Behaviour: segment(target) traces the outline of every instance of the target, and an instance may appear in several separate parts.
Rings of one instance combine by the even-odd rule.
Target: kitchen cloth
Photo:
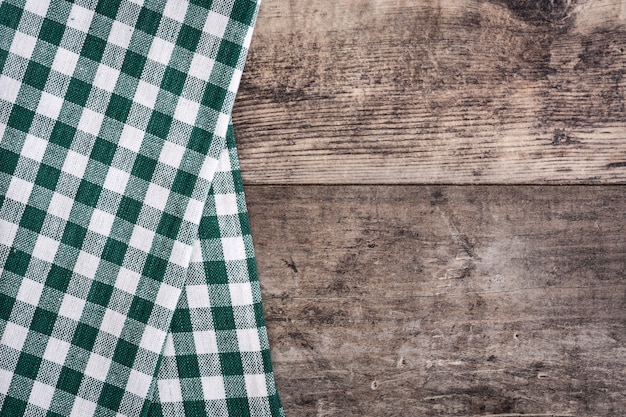
[[[0,416],[154,416],[284,416],[274,381],[254,255],[231,118],[231,114],[260,2],[248,0],[0,0]]]

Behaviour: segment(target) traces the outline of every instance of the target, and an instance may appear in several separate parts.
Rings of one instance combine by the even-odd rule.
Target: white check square
[[[253,304],[253,299],[251,285],[250,283],[229,283],[229,290],[231,298],[231,304],[234,306],[244,306]]]
[[[24,327],[18,325],[11,322],[7,322],[1,339],[0,340],[0,344],[10,347],[16,350],[21,350],[27,337],[28,333],[28,329]]]
[[[69,17],[66,24],[70,27],[78,30],[82,32],[87,33],[89,29],[90,24],[93,17],[94,13],[93,11],[85,8],[76,4],[73,4],[70,13]]]
[[[70,348],[70,343],[53,337],[51,337],[46,344],[46,348],[43,355],[43,359],[47,360],[60,365],[63,365]]]
[[[86,133],[96,136],[98,135],[100,128],[104,119],[104,115],[93,111],[85,107],[78,124],[78,129]]]
[[[177,403],[182,402],[182,393],[179,379],[158,379],[158,389],[159,399],[164,402]]]
[[[247,258],[246,254],[245,245],[242,236],[238,236],[236,237],[229,237],[221,238],[222,245],[223,251],[223,256],[225,261],[239,260],[244,260]]]
[[[114,167],[110,167],[107,173],[103,186],[107,189],[111,191],[115,192],[119,194],[124,194],[125,189],[131,174]]]
[[[78,178],[82,178],[87,166],[89,160],[88,156],[69,150],[63,164],[61,170]]]
[[[160,153],[159,158],[159,162],[175,168],[179,167],[184,155],[186,148],[182,146],[172,142],[166,141]]]
[[[61,47],[57,49],[52,65],[52,69],[56,71],[65,75],[70,76],[74,73],[75,68],[79,59],[79,55],[73,52]]]
[[[66,196],[56,192],[54,192],[49,205],[48,209],[48,213],[61,218],[67,221],[69,217],[73,204],[73,200]]]
[[[36,38],[21,32],[16,32],[13,39],[9,52],[16,55],[20,56],[24,58],[30,59],[33,53],[37,40]]]
[[[25,204],[28,202],[34,184],[17,177],[12,177],[12,178],[6,193],[6,197],[18,202]]]
[[[60,242],[56,240],[50,238],[44,235],[39,235],[35,244],[33,251],[33,256],[44,261],[51,263],[53,262],[59,246]]]
[[[230,19],[226,16],[210,11],[208,15],[204,26],[203,31],[219,38],[222,38]]]
[[[10,103],[15,103],[22,83],[18,81],[3,74],[4,75],[0,75],[0,84],[3,88],[0,88],[0,100],[6,101]]]
[[[237,204],[237,195],[233,193],[231,194],[219,194],[215,195],[215,201],[216,213],[218,216],[233,215],[238,214],[239,212]]]
[[[89,376],[100,381],[105,381],[109,368],[111,364],[111,360],[105,357],[95,353],[91,353],[85,369],[85,375]]]
[[[204,400],[216,400],[225,399],[226,396],[223,377],[219,376],[212,376],[210,377],[201,377],[201,382]]]
[[[217,344],[217,340],[215,331],[209,331],[197,331],[193,332],[193,334],[195,349],[197,354],[210,354],[219,352]]]
[[[165,340],[166,332],[151,326],[146,325],[140,342],[140,347],[151,352],[159,354],[161,353],[161,349]]]
[[[194,125],[196,120],[197,115],[200,107],[200,103],[193,101],[187,99],[183,97],[180,97],[177,104],[174,114],[174,118],[185,123],[190,125]]]
[[[27,136],[21,152],[21,156],[25,156],[38,162],[42,161],[48,142],[42,139],[35,136],[29,134]]]
[[[94,232],[104,236],[108,236],[114,223],[115,217],[114,215],[104,211],[98,209],[94,209],[89,224],[88,229]]]
[[[37,406],[45,410],[49,408],[55,391],[55,388],[49,385],[42,383],[36,380],[33,384],[32,390],[28,402]]]
[[[119,70],[112,68],[106,65],[100,64],[96,73],[95,77],[93,81],[93,85],[101,89],[109,92],[113,92],[118,79],[120,74]]]
[[[66,317],[75,321],[79,320],[82,314],[85,304],[85,300],[76,297],[69,294],[65,294],[58,313],[61,316]]]
[[[21,284],[17,294],[16,299],[28,304],[35,306],[37,306],[39,300],[41,296],[44,286],[43,284],[24,277]]]
[[[52,119],[56,119],[59,115],[64,102],[65,101],[61,98],[43,91],[36,111],[37,113],[45,116]]]
[[[215,61],[209,57],[199,54],[194,54],[190,67],[187,74],[202,80],[208,80],[214,65]]]
[[[149,108],[153,108],[157,100],[160,89],[159,87],[141,80],[140,80],[136,89],[133,99],[134,102],[141,104]]]
[[[246,388],[246,391],[249,397],[264,397],[268,395],[267,389],[266,378],[264,374],[256,374],[252,375],[244,375]]]
[[[100,330],[108,333],[118,338],[121,334],[126,320],[126,316],[116,311],[107,308],[101,323]]]
[[[185,287],[187,298],[188,306],[191,308],[209,308],[211,305],[209,297],[208,288],[206,285],[188,285]]]
[[[149,253],[153,240],[155,236],[155,232],[138,225],[135,225],[129,243],[129,245],[144,252]]]
[[[153,40],[148,53],[148,58],[164,65],[168,64],[173,51],[175,46],[174,44],[158,37]]]

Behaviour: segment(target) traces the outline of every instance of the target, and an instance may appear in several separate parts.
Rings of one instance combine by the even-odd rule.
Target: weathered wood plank
[[[250,184],[314,184],[429,183],[446,184],[489,183],[623,183],[626,179],[626,2],[622,0],[400,0],[340,1],[264,0],[234,112],[245,180]]]
[[[554,187],[465,186],[461,187],[383,186],[248,186],[246,190],[278,386],[289,416],[446,416],[493,415],[621,417],[626,415],[626,239],[626,187],[612,186]]]

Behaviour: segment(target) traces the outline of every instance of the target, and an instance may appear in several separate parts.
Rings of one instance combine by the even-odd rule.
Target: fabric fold
[[[230,115],[260,3],[248,0],[75,0],[3,0],[0,5],[0,416],[284,416],[274,383],[252,244]]]

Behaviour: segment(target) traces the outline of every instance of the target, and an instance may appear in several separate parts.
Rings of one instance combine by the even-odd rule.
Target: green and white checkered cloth
[[[258,9],[257,0],[0,0],[0,416],[284,416],[273,376],[247,213],[230,116]]]

